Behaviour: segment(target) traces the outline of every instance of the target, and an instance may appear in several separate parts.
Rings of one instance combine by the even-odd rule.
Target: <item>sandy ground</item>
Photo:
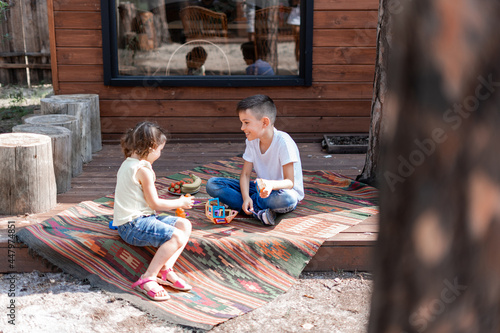
[[[7,274],[0,276],[0,308],[3,313],[0,317],[0,332],[135,332],[198,332],[192,329],[175,325],[152,316],[139,310],[128,302],[109,295],[104,291],[92,287],[63,273],[42,273],[34,272],[22,274]],[[372,284],[371,275],[367,273],[330,272],[332,273],[303,273],[295,285],[286,293],[267,304],[249,313],[229,320],[213,328],[210,332],[323,332],[327,333],[342,332],[365,332],[368,320],[369,306]]]

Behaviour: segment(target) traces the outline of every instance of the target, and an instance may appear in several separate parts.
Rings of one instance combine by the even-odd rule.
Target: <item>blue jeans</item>
[[[249,194],[253,202],[254,211],[257,212],[268,208],[277,213],[286,213],[294,210],[298,203],[298,194],[293,190],[289,189],[273,190],[268,198],[261,198],[257,190],[255,182],[251,181],[249,185]],[[219,177],[215,177],[208,180],[206,187],[207,193],[214,198],[219,198],[219,201],[227,205],[233,210],[242,211],[243,199],[241,194],[241,190],[239,180]]]
[[[166,216],[151,215],[147,216],[142,216],[122,225],[118,226],[118,232],[121,238],[127,243],[136,246],[148,246],[159,247],[164,243],[171,239],[173,234],[178,217],[166,215]]]

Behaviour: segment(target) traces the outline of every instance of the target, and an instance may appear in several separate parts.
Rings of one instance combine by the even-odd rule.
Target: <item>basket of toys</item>
[[[219,198],[213,198],[215,199],[210,199],[206,202],[205,207],[205,213],[208,219],[210,219],[213,223],[218,224],[226,224],[231,222],[238,213],[239,212],[235,210],[227,209],[223,206],[219,204]]]

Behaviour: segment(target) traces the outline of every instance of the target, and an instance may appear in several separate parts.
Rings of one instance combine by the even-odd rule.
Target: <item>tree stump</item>
[[[47,99],[56,100],[63,100],[86,101],[90,101],[90,133],[91,149],[92,153],[96,153],[102,149],[101,126],[100,115],[99,98],[99,94],[71,94],[69,95],[58,95],[52,96]],[[43,114],[52,113],[57,113],[55,112],[48,112],[47,105],[45,104],[44,99],[42,99],[40,112]]]
[[[158,46],[155,45],[156,35],[153,18],[153,13],[146,11],[140,11],[137,16],[138,22],[138,26],[139,34],[138,32],[139,42],[139,48],[142,50],[149,51],[154,49]]]
[[[135,3],[126,2],[124,3],[120,3],[118,7],[119,15],[119,23],[118,38],[119,48],[124,49],[128,49],[137,50],[137,46],[135,42],[131,43],[132,39],[126,37],[133,32],[133,25],[135,15],[136,17],[136,12]]]
[[[28,133],[7,133],[0,135],[0,185],[0,215],[8,215],[31,214],[45,212],[55,207],[57,201],[56,184],[54,174],[51,139],[44,135]]]
[[[52,147],[54,171],[56,181],[57,191],[58,194],[68,191],[71,187],[72,170],[71,165],[72,139],[71,141],[72,132],[68,129],[60,126],[48,126],[25,124],[13,126],[12,132],[17,133],[32,133],[46,135],[50,137],[52,142]]]
[[[87,100],[79,100],[56,98],[58,99],[52,98],[42,99],[40,113],[41,115],[58,114],[66,114],[78,117],[81,127],[80,133],[81,149],[83,163],[89,163],[92,159],[91,126],[91,117],[90,113],[91,105],[91,101]]]
[[[80,143],[81,133],[81,128],[79,120],[76,116],[62,114],[54,114],[52,115],[40,115],[32,117],[25,119],[25,123],[33,125],[45,125],[60,126],[64,127],[68,129],[72,132],[71,167],[72,172],[72,176],[75,177],[82,172],[83,164],[83,159],[82,148]]]

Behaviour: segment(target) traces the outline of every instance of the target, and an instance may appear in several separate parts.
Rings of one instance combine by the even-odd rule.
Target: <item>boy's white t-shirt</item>
[[[263,155],[260,150],[260,139],[256,139],[251,141],[246,140],[246,148],[242,159],[252,163],[258,178],[270,180],[283,180],[283,166],[289,163],[293,162],[294,170],[294,189],[298,195],[298,201],[302,200],[304,196],[303,177],[299,150],[296,144],[287,132],[280,131],[275,128],[272,142],[270,146]]]

